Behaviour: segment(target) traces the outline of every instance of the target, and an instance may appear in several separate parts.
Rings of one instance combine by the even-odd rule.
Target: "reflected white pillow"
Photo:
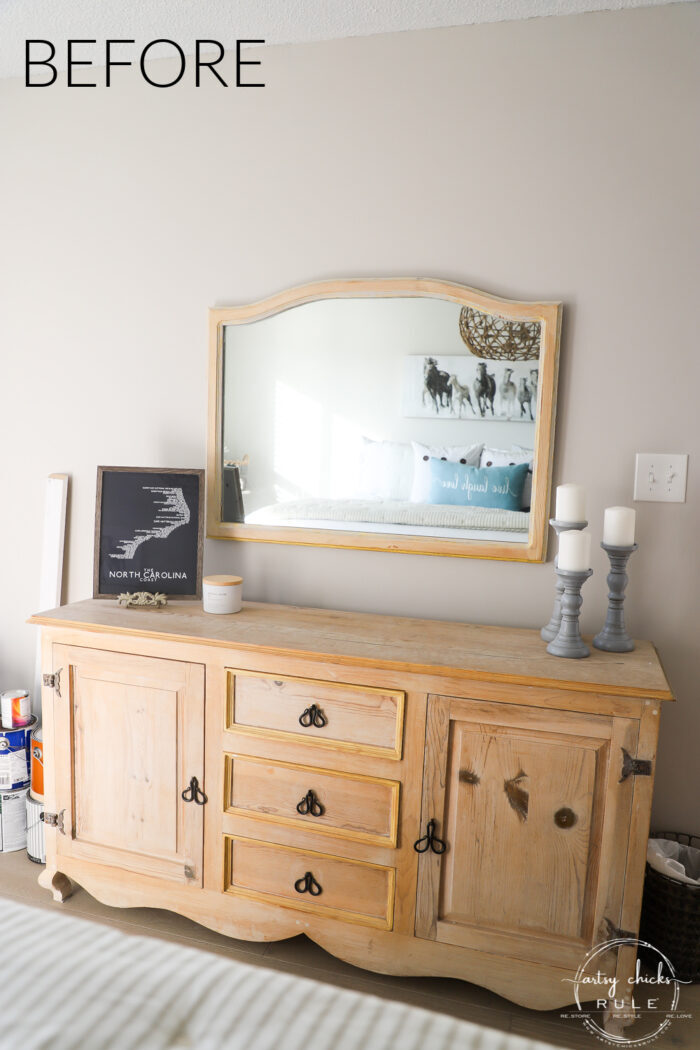
[[[526,510],[530,508],[531,501],[532,477],[534,450],[514,445],[510,450],[506,450],[484,447],[481,454],[480,467],[512,465],[528,463],[530,469],[526,478],[521,499],[521,509]]]
[[[383,440],[374,440],[363,436],[356,479],[354,498],[365,499],[407,500],[410,492],[412,471],[412,452],[410,444]]]
[[[452,462],[456,462],[471,466],[479,466],[483,447],[483,443],[474,444],[466,446],[429,446],[416,442],[412,442],[413,456],[413,480],[410,493],[410,501],[416,503],[428,503],[432,481],[432,475],[429,462],[431,458]]]

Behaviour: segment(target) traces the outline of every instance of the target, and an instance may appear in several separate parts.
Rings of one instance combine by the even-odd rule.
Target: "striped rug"
[[[427,1011],[240,962],[154,938],[129,935],[113,928],[0,899],[0,928],[4,952],[0,990],[0,1050],[552,1050],[541,1044]]]

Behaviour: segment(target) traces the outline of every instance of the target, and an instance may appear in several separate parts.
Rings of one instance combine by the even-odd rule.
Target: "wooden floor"
[[[593,1050],[597,1040],[576,1020],[562,1019],[560,1010],[542,1013],[518,1007],[488,991],[459,981],[439,978],[410,978],[382,976],[358,969],[334,958],[303,936],[274,943],[250,943],[226,938],[173,913],[145,908],[114,909],[100,903],[79,887],[65,904],[55,904],[48,893],[39,887],[36,881],[40,868],[23,852],[0,854],[0,896],[116,927],[127,933],[156,937],[224,955],[239,961],[294,973],[328,983],[411,1004],[504,1031],[511,1032],[573,1050]],[[674,1021],[669,1031],[650,1045],[659,1050],[697,1050],[700,1046],[700,984],[682,987],[679,1008],[693,1017]]]

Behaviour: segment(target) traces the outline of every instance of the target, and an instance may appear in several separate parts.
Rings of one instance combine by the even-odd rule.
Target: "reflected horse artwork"
[[[477,366],[477,374],[473,384],[473,388],[480,414],[483,418],[489,408],[493,417],[494,415],[494,403],[496,391],[496,383],[494,374],[488,374],[485,362],[479,362]]]
[[[452,410],[452,388],[449,374],[439,369],[435,358],[427,357],[424,364],[424,380],[423,403],[425,405],[426,393],[432,401],[436,414],[439,414],[440,408],[444,407]]]
[[[462,408],[468,404],[474,415],[475,413],[474,407],[471,398],[468,384],[464,384],[460,383],[456,375],[452,374],[449,379],[452,389],[453,398],[452,407],[452,411],[455,412],[455,401],[457,405],[457,414],[461,420],[462,415]]]

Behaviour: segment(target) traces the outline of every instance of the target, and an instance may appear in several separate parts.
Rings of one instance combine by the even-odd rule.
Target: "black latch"
[[[181,796],[184,801],[189,803],[194,801],[198,805],[203,806],[208,800],[206,795],[200,787],[197,777],[192,777],[188,788],[182,791]]]
[[[430,819],[427,824],[426,835],[419,839],[414,844],[414,850],[419,853],[426,853],[429,849],[436,854],[443,854],[447,848],[447,844],[434,833],[437,825],[435,819]]]
[[[619,783],[623,782],[630,776],[651,776],[652,770],[652,764],[651,760],[633,758],[625,748],[621,748],[623,757],[622,771]]]

